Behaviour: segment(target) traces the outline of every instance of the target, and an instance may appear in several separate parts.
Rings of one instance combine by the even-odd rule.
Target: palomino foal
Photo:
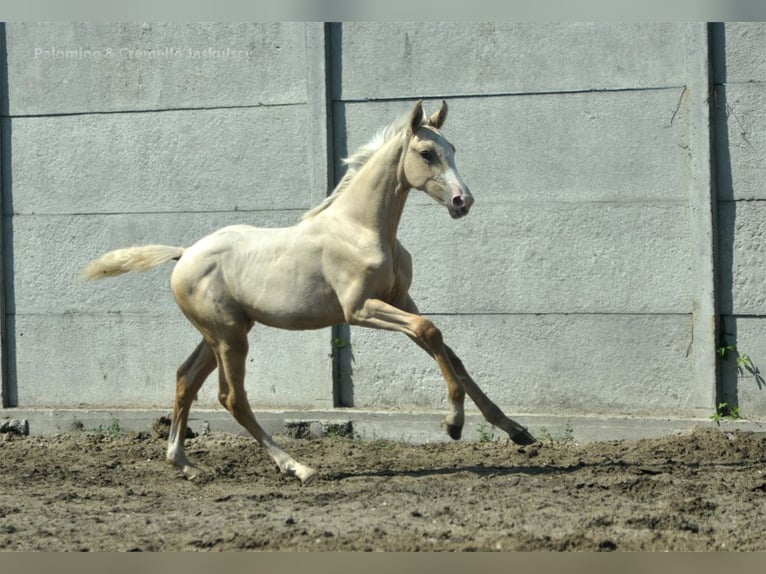
[[[107,253],[89,265],[83,275],[91,280],[133,271],[142,271],[172,260],[177,261],[171,276],[171,290],[181,310],[202,335],[202,341],[177,371],[176,395],[166,458],[192,479],[200,471],[185,457],[184,442],[190,406],[205,379],[218,367],[218,396],[222,405],[267,450],[281,470],[307,483],[315,477],[315,470],[291,458],[257,423],[247,398],[244,382],[249,330],[257,323],[292,330],[323,328],[342,323],[403,332],[434,358],[445,380],[451,408],[443,423],[452,439],[460,438],[464,422],[464,399],[467,392],[489,422],[505,431],[514,442],[525,444],[535,441],[525,428],[509,418],[477,387],[454,352],[443,341],[441,331],[428,319],[420,315],[408,292],[412,277],[411,257],[395,237],[409,190],[420,189],[458,218],[468,214],[474,200],[455,166],[454,148],[440,132],[447,115],[446,101],[431,117],[425,117],[420,100],[403,120],[395,123],[346,161],[350,167],[334,192],[292,227],[275,229],[236,225],[222,228],[187,248],[156,245],[125,248]]]

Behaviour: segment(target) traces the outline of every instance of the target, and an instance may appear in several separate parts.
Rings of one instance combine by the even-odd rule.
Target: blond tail
[[[161,245],[146,245],[148,246],[131,247],[114,250],[106,253],[92,262],[83,270],[82,277],[87,280],[100,279],[114,276],[133,271],[145,271],[154,267],[172,260],[178,260],[184,252],[186,248]]]

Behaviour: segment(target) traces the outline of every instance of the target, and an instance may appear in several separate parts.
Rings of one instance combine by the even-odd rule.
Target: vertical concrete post
[[[682,96],[688,122],[686,126],[686,141],[690,160],[689,187],[689,215],[691,228],[692,298],[692,338],[689,351],[693,372],[694,392],[693,403],[698,416],[709,416],[715,408],[717,397],[716,347],[717,341],[717,315],[715,285],[715,212],[716,204],[712,173],[710,97],[710,52],[707,23],[692,23],[687,28],[686,58],[687,66],[686,92]]]
[[[311,22],[306,24],[307,69],[308,79],[307,84],[308,92],[307,97],[310,122],[308,128],[310,140],[309,151],[310,180],[312,201],[316,204],[323,199],[334,187],[332,147],[332,103],[329,92],[330,75],[328,53],[329,47],[328,24]]]
[[[8,82],[6,35],[5,24],[0,22],[0,408],[10,407],[10,382],[8,378],[7,360],[6,305],[5,306],[6,290],[5,272],[7,261],[4,223],[5,207],[5,198],[10,191],[7,187],[10,181],[10,163],[9,132],[10,112],[8,98]]]
[[[310,196],[314,204],[318,203],[334,189],[335,182],[334,167],[333,122],[333,104],[331,91],[332,73],[332,62],[330,56],[330,23],[306,23],[307,71],[308,75],[307,90],[310,123],[309,128],[310,145],[308,146],[309,154],[310,184],[312,188]],[[339,370],[339,362],[338,349],[334,342],[338,337],[338,331],[342,326],[329,329],[329,347],[333,362],[331,371],[332,383],[332,401],[334,406],[342,406]]]

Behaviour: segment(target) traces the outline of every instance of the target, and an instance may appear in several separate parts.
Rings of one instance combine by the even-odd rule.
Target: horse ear
[[[423,123],[423,104],[422,100],[418,100],[412,110],[409,117],[408,122],[408,128],[411,134],[415,132]]]
[[[433,125],[436,129],[440,129],[446,120],[448,108],[446,101],[443,100],[440,109],[431,116],[428,122]]]

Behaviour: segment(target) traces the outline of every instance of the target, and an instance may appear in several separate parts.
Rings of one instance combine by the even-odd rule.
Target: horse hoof
[[[199,483],[203,482],[207,478],[207,473],[198,467],[191,465],[185,465],[182,470],[183,474],[188,481]]]
[[[515,443],[521,445],[528,445],[532,444],[536,442],[536,440],[527,430],[522,428],[511,433],[509,433],[509,438]]]
[[[300,470],[295,472],[295,476],[301,481],[302,486],[306,486],[312,483],[316,479],[317,475],[317,471],[312,468],[303,466]]]
[[[449,436],[454,440],[458,440],[461,438],[463,426],[459,425],[446,424],[444,425]]]

